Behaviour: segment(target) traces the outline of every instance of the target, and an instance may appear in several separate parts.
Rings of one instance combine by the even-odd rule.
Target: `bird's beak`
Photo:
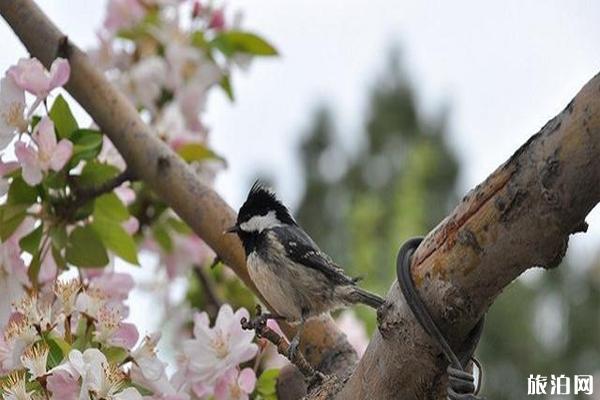
[[[234,233],[237,234],[240,230],[239,226],[237,224],[233,226],[227,229],[226,229],[224,233],[230,234]]]

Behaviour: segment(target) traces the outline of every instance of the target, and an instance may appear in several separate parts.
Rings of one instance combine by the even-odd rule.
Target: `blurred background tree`
[[[364,277],[362,286],[384,295],[395,278],[394,260],[399,247],[408,237],[425,234],[435,227],[454,206],[464,189],[456,187],[461,164],[449,144],[450,139],[443,115],[431,118],[420,114],[416,102],[416,94],[403,70],[399,53],[394,50],[389,56],[386,68],[371,89],[364,125],[359,128],[358,150],[353,151],[347,147],[347,132],[343,135],[338,133],[334,115],[326,105],[318,108],[300,146],[300,150],[305,189],[295,213],[299,222],[323,249],[352,275]],[[512,284],[493,306],[488,316],[484,336],[477,353],[485,368],[484,395],[497,400],[521,398],[527,389],[527,377],[532,374],[573,376],[597,369],[597,361],[600,357],[600,263],[591,263],[587,266],[564,263],[559,268],[539,274],[535,273]],[[365,308],[356,308],[357,313],[371,334],[376,325],[375,314]]]
[[[408,237],[426,233],[448,212],[455,196],[456,179],[459,167],[457,159],[448,145],[447,134],[443,118],[425,119],[416,111],[415,94],[402,69],[398,51],[393,51],[390,56],[385,70],[371,90],[366,120],[359,131],[359,151],[353,153],[345,150],[341,135],[337,135],[332,113],[324,107],[318,110],[301,146],[302,167],[304,172],[305,190],[296,213],[299,222],[314,238],[318,244],[352,275],[364,277],[363,285],[376,292],[385,293],[395,276],[394,258],[400,244]],[[372,330],[375,325],[375,315],[364,308],[358,311]]]

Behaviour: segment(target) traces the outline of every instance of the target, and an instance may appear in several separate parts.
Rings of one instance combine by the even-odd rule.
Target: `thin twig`
[[[300,351],[297,351],[294,357],[290,357],[290,344],[285,338],[267,326],[268,319],[278,319],[282,318],[271,314],[263,314],[260,305],[256,306],[256,316],[250,320],[243,318],[241,319],[242,328],[248,330],[255,330],[257,337],[265,338],[276,346],[278,352],[292,362],[307,379],[316,380],[322,380],[326,377],[322,373],[314,369],[305,358]]]
[[[78,209],[97,197],[112,191],[127,181],[133,180],[133,175],[128,169],[111,179],[97,186],[81,187],[71,184],[73,191],[72,195],[55,203],[56,210],[57,214],[67,219],[72,218],[74,214]]]
[[[209,312],[210,315],[216,315],[218,311],[223,303],[219,298],[214,287],[213,282],[207,275],[200,265],[194,265],[193,270],[196,276],[201,284],[203,288],[203,293],[205,297],[206,301],[206,308],[212,308],[214,312]]]
[[[80,202],[79,207],[88,201],[103,194],[110,192],[124,183],[133,179],[133,175],[129,169],[126,169],[125,171],[111,179],[97,186],[83,187],[74,187],[75,203]]]

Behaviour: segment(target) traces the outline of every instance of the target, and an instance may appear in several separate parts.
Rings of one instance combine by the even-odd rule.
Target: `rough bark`
[[[222,232],[235,221],[235,212],[210,188],[203,184],[189,166],[165,144],[158,139],[150,127],[143,123],[137,111],[127,98],[108,82],[101,71],[96,69],[84,52],[65,40],[66,36],[50,21],[32,0],[0,0],[0,13],[31,54],[48,67],[60,52],[68,58],[71,66],[71,77],[65,88],[77,100],[114,144],[127,163],[129,169],[152,188],[219,256],[227,265],[231,267],[249,288],[259,295],[247,272],[244,253],[239,240],[233,235],[227,235]],[[343,334],[339,331],[331,317],[312,321],[306,325],[302,340],[302,349],[309,362],[327,372],[337,372],[344,371],[356,362],[356,355]],[[288,326],[282,326],[288,335],[293,334],[293,329]]]
[[[533,267],[553,268],[558,265],[566,252],[569,235],[586,229],[585,218],[600,199],[600,75],[595,75],[560,114],[551,120],[507,161],[482,183],[468,193],[452,213],[430,233],[414,255],[412,267],[413,278],[423,298],[454,346],[458,345],[505,287],[527,269]],[[336,398],[345,400],[362,399],[442,399],[446,376],[444,372],[447,364],[437,348],[418,325],[405,304],[397,284],[394,282],[378,315],[379,327],[353,374]]]

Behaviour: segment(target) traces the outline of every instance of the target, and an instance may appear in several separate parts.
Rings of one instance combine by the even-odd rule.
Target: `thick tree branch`
[[[585,217],[600,200],[600,73],[590,81],[559,115],[550,121],[489,177],[464,197],[452,214],[430,233],[414,255],[412,269],[414,280],[434,317],[457,347],[505,287],[528,268],[537,266],[547,268],[556,267],[564,256],[570,234],[586,229]],[[442,399],[446,377],[444,372],[447,364],[437,348],[416,323],[395,283],[390,289],[385,304],[378,312],[379,328],[351,378],[335,398],[346,400],[373,398],[375,392],[378,399]]]
[[[71,76],[66,88],[89,114],[117,148],[136,177],[143,180],[174,209],[177,214],[212,248],[226,264],[232,268],[248,287],[257,292],[247,273],[244,253],[238,239],[231,235],[223,235],[224,230],[235,221],[235,213],[212,189],[202,184],[191,168],[165,144],[159,140],[149,126],[143,123],[134,107],[125,96],[118,91],[90,61],[82,51],[67,41],[65,36],[44,14],[32,0],[0,0],[0,12],[30,53],[48,67],[58,54],[68,56],[71,67]],[[356,355],[331,318],[323,318],[306,325],[302,341],[302,350],[311,364],[327,372],[342,371],[356,362]],[[282,324],[286,333],[291,334],[293,329]]]

